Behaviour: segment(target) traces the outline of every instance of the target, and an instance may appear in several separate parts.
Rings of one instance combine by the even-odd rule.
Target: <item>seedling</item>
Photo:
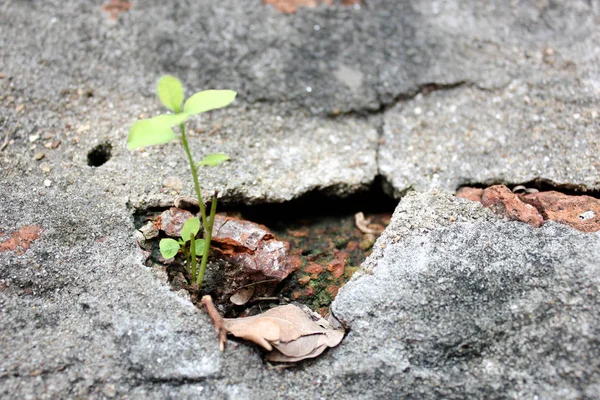
[[[165,75],[159,79],[157,86],[157,94],[163,105],[173,112],[142,120],[136,121],[130,129],[128,139],[128,149],[134,149],[147,146],[167,143],[175,139],[180,138],[189,163],[200,210],[201,221],[195,217],[188,219],[183,226],[180,240],[162,239],[160,243],[160,251],[165,259],[173,258],[182,248],[188,270],[192,277],[200,287],[202,283],[208,258],[217,203],[217,193],[213,194],[210,201],[211,205],[208,215],[202,195],[197,173],[197,168],[204,166],[214,167],[230,159],[226,154],[220,153],[206,155],[201,161],[196,164],[191,153],[185,132],[184,122],[193,115],[224,107],[232,103],[238,93],[230,90],[209,90],[198,92],[193,95],[184,102],[184,92],[182,84],[176,77]],[[200,221],[203,229],[203,239],[195,239],[200,229]],[[196,270],[197,263],[196,254],[202,255],[199,271]],[[174,126],[179,126],[180,136],[177,136],[173,130]]]

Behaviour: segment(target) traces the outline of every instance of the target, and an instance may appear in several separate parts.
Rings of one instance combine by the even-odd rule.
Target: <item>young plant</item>
[[[197,254],[202,254],[204,250],[205,240],[196,238],[197,235],[200,229],[200,220],[196,217],[190,217],[184,224],[181,231],[181,237],[177,240],[167,238],[160,240],[159,248],[162,255],[166,260],[175,257],[181,248],[186,262],[186,268],[188,272],[193,279],[197,279],[196,263],[191,261],[195,260]]]
[[[188,270],[192,277],[200,287],[202,283],[208,258],[217,203],[217,193],[213,194],[210,202],[211,206],[208,214],[202,196],[198,179],[197,168],[201,166],[207,166],[214,167],[230,159],[226,154],[220,153],[206,155],[201,161],[196,164],[193,159],[185,132],[184,122],[193,115],[224,107],[232,103],[238,93],[230,90],[207,90],[195,93],[184,102],[184,91],[181,82],[173,76],[165,75],[159,79],[157,86],[158,97],[164,106],[173,112],[142,120],[136,121],[130,129],[128,139],[128,149],[134,149],[147,146],[167,143],[177,138],[181,139],[189,164],[199,205],[201,222],[203,230],[203,239],[195,239],[200,229],[200,219],[193,217],[187,220],[181,232],[181,238],[177,241],[173,239],[162,239],[160,243],[160,251],[165,259],[173,258],[182,248]],[[199,253],[202,257],[199,271],[196,270],[196,257]],[[180,135],[178,137],[173,130],[174,126],[179,126]],[[189,240],[189,252],[187,243]]]

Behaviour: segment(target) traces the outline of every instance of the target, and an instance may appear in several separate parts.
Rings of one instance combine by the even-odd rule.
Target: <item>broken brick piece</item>
[[[569,195],[554,191],[548,191],[521,195],[519,196],[522,201],[534,207],[547,219],[566,224],[577,230],[584,232],[595,232],[600,230],[600,200],[586,195],[575,196]]]
[[[340,288],[339,286],[331,285],[326,288],[326,292],[332,296],[333,297],[337,296],[338,292]]]
[[[166,234],[171,237],[179,237],[184,224],[189,218],[193,217],[193,214],[191,212],[175,207],[171,207],[170,209],[163,212],[160,217],[161,229]]]
[[[256,251],[261,241],[272,239],[273,236],[267,228],[261,225],[251,222],[231,217],[227,217],[216,215],[213,228],[213,240],[222,246],[238,248],[245,248],[250,251]]]
[[[462,187],[457,191],[456,196],[459,197],[464,198],[473,201],[481,202],[482,195],[483,193],[483,189],[479,188],[469,187]]]
[[[234,264],[242,268],[241,274],[252,276],[252,282],[267,279],[273,279],[280,281],[299,268],[301,261],[298,256],[290,256],[289,251],[290,246],[288,242],[277,240],[266,227],[252,222],[230,217],[216,216],[214,225],[212,242],[221,254],[226,257]]]
[[[334,259],[329,264],[327,269],[331,272],[334,278],[340,278],[344,273],[347,259],[349,258],[349,254],[345,252],[341,251],[334,251]]]
[[[520,200],[518,196],[512,192],[509,188],[503,185],[496,185],[487,188],[483,191],[481,199],[482,205],[489,208],[497,214],[506,216],[508,219],[521,221],[535,227],[541,227],[544,222],[543,218],[535,207]]]
[[[303,272],[310,274],[311,274],[312,279],[317,279],[319,275],[320,274],[325,270],[324,266],[314,263],[310,263],[305,267],[303,268]]]
[[[110,14],[110,21],[114,21],[118,18],[119,14],[123,13],[131,9],[132,5],[129,1],[123,0],[113,0],[109,3],[107,3],[102,6],[102,10]]]
[[[30,247],[31,243],[39,238],[42,231],[41,227],[37,225],[25,225],[20,228],[15,232],[6,240],[0,243],[0,251],[12,251],[16,250],[16,254],[19,255],[23,254]]]

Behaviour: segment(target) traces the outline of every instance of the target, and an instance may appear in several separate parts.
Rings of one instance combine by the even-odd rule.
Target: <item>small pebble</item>
[[[79,134],[83,133],[83,132],[88,130],[90,129],[90,125],[88,124],[84,124],[86,125],[82,125],[77,128],[76,133]]]
[[[39,166],[40,170],[44,173],[46,173],[50,172],[51,169],[50,168],[46,163],[44,163]]]
[[[47,179],[43,181],[44,186],[49,187],[52,185],[52,181],[48,179]]]
[[[39,152],[34,155],[34,159],[39,161],[40,160],[44,158],[45,154],[44,152]]]
[[[38,135],[31,135],[29,136],[29,140],[32,144],[35,140],[36,141],[41,137]]]
[[[15,112],[19,113],[19,112],[23,111],[25,106],[23,105],[25,104],[20,104],[15,108]]]
[[[113,398],[117,395],[115,385],[111,384],[105,384],[102,388],[102,392],[104,395],[105,396],[109,398]]]
[[[163,184],[164,187],[175,190],[175,191],[179,191],[183,189],[183,183],[181,179],[177,177],[173,176],[169,176],[164,179]]]
[[[45,147],[49,149],[56,149],[61,143],[61,141],[59,140],[53,140],[45,143],[44,146]]]

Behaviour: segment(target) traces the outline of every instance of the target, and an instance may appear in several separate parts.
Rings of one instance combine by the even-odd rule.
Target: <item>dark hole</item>
[[[264,224],[270,227],[280,222],[287,223],[302,217],[309,218],[328,216],[338,216],[352,214],[361,211],[365,213],[393,212],[399,201],[386,193],[384,189],[385,183],[381,177],[377,177],[370,187],[344,197],[333,195],[324,190],[316,189],[297,198],[283,203],[274,203],[250,205],[236,204],[219,204],[219,211],[237,210],[247,219]]]
[[[111,156],[112,146],[109,142],[105,142],[95,146],[92,150],[88,151],[87,160],[88,165],[94,167],[98,167],[104,164],[109,160]]]

